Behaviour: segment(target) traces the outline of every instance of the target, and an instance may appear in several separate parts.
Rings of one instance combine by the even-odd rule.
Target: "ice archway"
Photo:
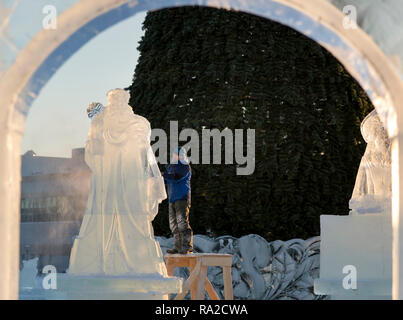
[[[403,82],[397,70],[385,54],[367,33],[360,29],[344,29],[343,24],[344,16],[338,9],[324,0],[130,0],[90,0],[34,1],[3,0],[0,9],[2,20],[0,27],[0,128],[0,254],[0,299],[17,298],[18,285],[19,237],[20,155],[20,151],[25,119],[30,105],[45,84],[61,65],[84,44],[97,34],[112,25],[141,11],[187,5],[200,5],[238,10],[265,17],[296,29],[324,46],[338,59],[357,80],[366,91],[373,102],[392,140],[393,200],[393,230],[394,234],[393,277],[393,298],[403,298],[403,247],[398,245],[403,242],[403,200],[403,173],[400,177],[400,168],[403,168],[403,114],[398,105],[403,99]],[[57,29],[42,29],[42,21],[45,15],[42,11],[44,6],[53,3],[57,11]],[[31,16],[29,22],[24,16]]]

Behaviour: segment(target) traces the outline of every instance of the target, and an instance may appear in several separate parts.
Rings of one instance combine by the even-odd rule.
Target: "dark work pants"
[[[171,231],[174,237],[174,247],[180,252],[185,252],[193,247],[193,233],[189,223],[190,202],[187,200],[178,200],[173,203],[169,203],[169,223]]]

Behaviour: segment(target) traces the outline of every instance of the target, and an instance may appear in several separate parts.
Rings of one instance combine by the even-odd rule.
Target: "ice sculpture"
[[[75,240],[71,253],[69,275],[114,275],[155,274],[165,277],[167,273],[160,246],[155,240],[151,223],[158,211],[158,205],[166,196],[164,183],[150,145],[151,129],[150,124],[144,117],[134,114],[128,103],[129,93],[122,89],[114,89],[107,92],[108,104],[105,108],[99,107],[94,113],[85,150],[85,159],[93,173],[86,211],[79,235]]]
[[[333,299],[391,299],[392,287],[392,246],[391,199],[391,160],[390,141],[376,111],[372,111],[363,121],[361,125],[361,133],[367,145],[359,167],[353,192],[349,204],[351,211],[350,215],[321,215],[321,229],[320,278],[314,280],[314,293],[321,295],[326,295]],[[353,290],[343,285],[349,272],[354,272],[357,277],[357,287]]]
[[[194,235],[194,248],[197,253],[208,253],[229,254],[233,255],[232,266],[231,270],[234,296],[236,300],[316,300],[327,299],[323,296],[313,294],[313,287],[314,279],[318,278],[319,274],[320,244],[320,237],[314,237],[306,240],[296,239],[285,241],[278,240],[269,242],[257,234],[250,234],[237,239],[229,235],[213,238],[203,235]],[[223,292],[224,285],[221,267],[209,267],[207,275],[220,298],[224,299]],[[174,238],[157,237],[163,251],[173,247]],[[186,279],[190,276],[187,268],[176,268],[175,275]]]
[[[353,214],[356,213],[377,213],[390,212],[391,196],[391,162],[390,143],[386,132],[375,110],[364,119],[361,125],[361,132],[364,139],[367,143],[366,150],[360,164],[351,200],[349,204]]]

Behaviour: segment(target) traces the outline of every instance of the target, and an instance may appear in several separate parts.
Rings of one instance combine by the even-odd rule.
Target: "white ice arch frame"
[[[398,106],[403,100],[403,83],[399,74],[388,58],[367,34],[359,28],[355,29],[343,29],[344,14],[324,0],[155,0],[80,0],[59,15],[57,21],[57,30],[50,31],[43,29],[20,51],[16,59],[0,80],[0,215],[0,299],[18,299],[19,251],[19,217],[21,145],[26,115],[32,102],[46,83],[63,63],[93,37],[107,28],[141,11],[188,5],[199,5],[237,10],[261,16],[286,25],[306,35],[323,46],[336,57],[357,80],[371,99],[392,140],[392,212],[393,236],[393,299],[403,299],[403,200],[403,175],[399,173],[403,165],[403,111]]]

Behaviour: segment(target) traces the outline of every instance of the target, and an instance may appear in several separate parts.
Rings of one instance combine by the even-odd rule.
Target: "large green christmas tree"
[[[154,128],[162,128],[169,134],[169,121],[178,120],[180,131],[185,128],[194,128],[200,133],[203,128],[256,129],[256,165],[254,174],[246,176],[236,176],[236,165],[192,164],[192,195],[191,224],[195,233],[240,236],[251,233],[259,234],[269,240],[312,237],[320,233],[319,216],[325,214],[349,214],[348,202],[351,196],[359,163],[366,146],[360,134],[360,122],[374,107],[360,86],[334,57],[318,44],[290,28],[263,18],[244,13],[204,7],[179,7],[149,12],[144,22],[145,33],[139,45],[140,56],[130,89],[131,97],[130,103],[135,112],[146,117]],[[167,202],[165,200],[154,223],[155,234],[169,235]]]

